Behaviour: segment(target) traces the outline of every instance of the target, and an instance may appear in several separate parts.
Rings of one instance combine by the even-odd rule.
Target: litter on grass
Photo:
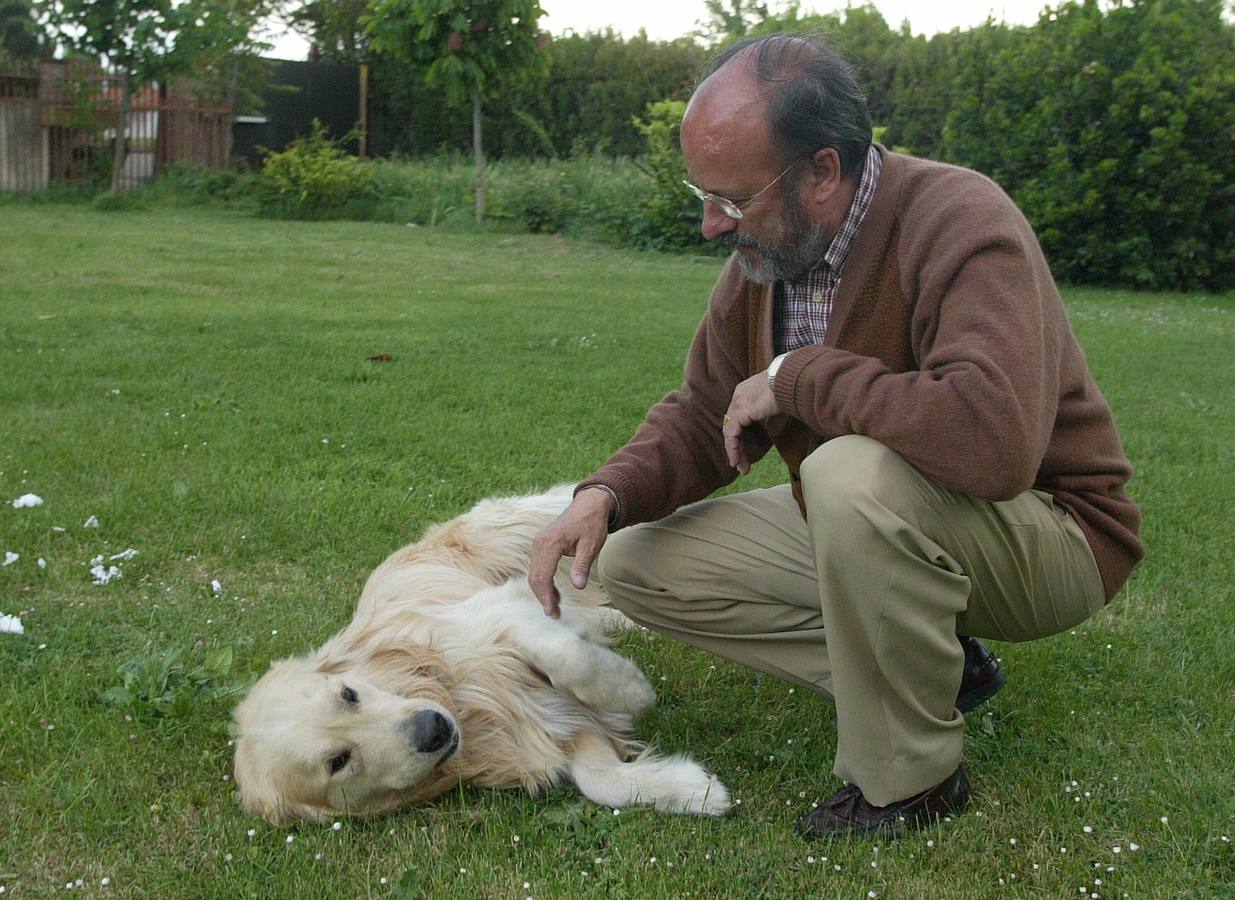
[[[114,565],[110,566],[105,566],[103,557],[101,554],[92,558],[90,573],[92,576],[94,585],[99,586],[106,585],[113,579],[122,577],[122,572],[120,567]]]
[[[99,528],[99,521],[96,515],[90,515],[83,525],[83,528]]]
[[[17,615],[0,614],[0,634],[9,634],[20,635],[24,634],[23,624]]]
[[[6,550],[2,566],[7,567],[15,563],[20,559],[20,555],[14,552],[7,551]]]
[[[43,505],[43,498],[32,493],[27,493],[12,501],[13,508],[31,508]]]

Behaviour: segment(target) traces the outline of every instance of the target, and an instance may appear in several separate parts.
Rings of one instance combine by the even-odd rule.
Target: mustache
[[[750,247],[764,253],[769,249],[753,237],[735,232],[729,232],[720,238],[721,242],[728,250],[732,251],[741,246]]]

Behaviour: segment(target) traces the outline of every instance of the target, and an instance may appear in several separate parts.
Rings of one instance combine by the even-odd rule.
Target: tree
[[[356,65],[367,62],[369,57],[369,36],[362,22],[369,12],[369,0],[310,0],[285,14],[284,19],[295,31],[308,38],[324,61],[350,65]]]
[[[45,35],[35,20],[30,0],[0,0],[0,60],[7,58],[38,57],[43,55],[48,49]]]
[[[250,35],[258,20],[269,11],[264,0],[85,0],[54,0],[41,4],[46,22],[56,32],[60,41],[74,51],[102,58],[119,76],[121,97],[116,130],[111,190],[119,190],[126,153],[126,127],[129,116],[133,87],[155,80],[166,80],[202,65],[215,66],[236,49],[250,45]]]
[[[459,106],[471,99],[477,222],[483,220],[485,207],[484,156],[481,126],[482,98],[494,95],[509,78],[531,68],[545,65],[542,50],[548,37],[539,32],[537,22],[543,12],[537,0],[375,0],[368,27],[375,50],[427,65],[425,76],[427,83],[443,88],[449,105]]]
[[[708,43],[725,43],[745,37],[750,31],[769,19],[771,14],[766,3],[761,3],[756,0],[705,0],[704,5],[708,14],[707,19],[698,22],[702,29],[700,35]],[[796,16],[799,5],[795,2],[790,4],[791,15]]]

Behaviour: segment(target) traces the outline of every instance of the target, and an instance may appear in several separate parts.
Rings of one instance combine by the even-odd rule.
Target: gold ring
[[[722,428],[726,426],[729,422],[729,418],[726,414],[722,414]]]

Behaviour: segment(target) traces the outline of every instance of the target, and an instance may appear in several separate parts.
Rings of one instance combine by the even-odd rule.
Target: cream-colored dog
[[[655,695],[639,669],[607,647],[607,634],[631,624],[617,611],[604,606],[598,588],[563,592],[561,619],[547,620],[525,581],[533,536],[568,505],[571,490],[567,486],[544,495],[488,500],[389,556],[368,579],[351,624],[311,655],[275,662],[234,712],[237,729],[235,776],[243,806],[276,824],[334,816],[383,813],[430,799],[463,781],[494,788],[521,787],[534,793],[568,777],[589,800],[615,808],[638,803],[667,811],[722,815],[729,807],[728,793],[720,782],[687,757],[660,758],[631,740],[631,717],[652,705]]]

